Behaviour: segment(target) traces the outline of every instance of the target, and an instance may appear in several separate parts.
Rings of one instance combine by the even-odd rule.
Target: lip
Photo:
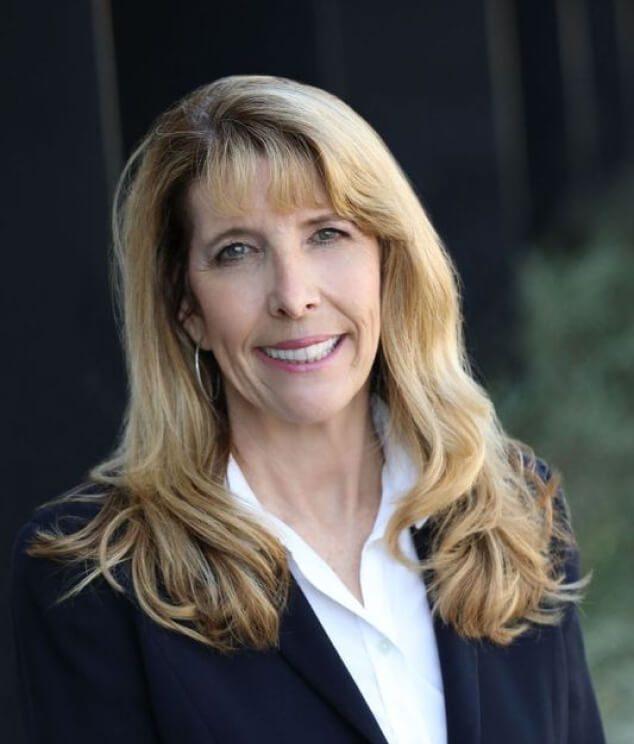
[[[256,356],[260,358],[262,362],[269,366],[292,374],[317,372],[331,365],[342,351],[342,348],[346,347],[347,335],[342,333],[340,339],[329,354],[318,361],[301,363],[302,362],[291,362],[281,359],[276,359],[269,356],[259,347],[256,347],[255,352]],[[333,338],[333,336],[327,336],[324,338]]]
[[[274,344],[266,344],[268,345],[257,347],[259,348],[290,349],[297,349],[313,345],[334,338],[338,338],[341,334],[329,334],[325,335],[317,335],[287,340]]]

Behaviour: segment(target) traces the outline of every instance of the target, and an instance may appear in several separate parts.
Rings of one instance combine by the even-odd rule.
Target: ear
[[[203,351],[207,349],[206,329],[202,318],[192,307],[188,299],[183,299],[178,315],[178,319],[184,329],[191,339],[194,344],[199,344]]]

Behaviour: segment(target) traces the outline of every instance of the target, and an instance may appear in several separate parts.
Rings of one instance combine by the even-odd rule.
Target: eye
[[[232,243],[221,249],[215,256],[214,261],[218,264],[224,264],[238,261],[247,256],[252,247],[243,243]]]
[[[345,237],[347,234],[343,231],[333,227],[326,227],[317,231],[314,235],[319,237],[316,242],[321,243],[329,243],[334,241],[341,237]]]

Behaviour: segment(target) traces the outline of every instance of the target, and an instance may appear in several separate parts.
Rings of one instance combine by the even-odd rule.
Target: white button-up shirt
[[[374,426],[383,446],[382,495],[374,526],[362,549],[360,569],[360,581],[364,603],[360,603],[325,561],[288,525],[264,509],[251,489],[233,455],[229,460],[226,478],[228,489],[257,513],[288,550],[290,570],[375,717],[389,744],[446,744],[447,738],[442,678],[431,615],[423,580],[417,572],[402,565],[391,556],[383,540],[386,527],[400,497],[416,480],[415,468],[403,448],[386,436],[389,412],[384,402],[375,396],[370,400]],[[410,531],[405,529],[398,539],[406,557],[417,560]]]

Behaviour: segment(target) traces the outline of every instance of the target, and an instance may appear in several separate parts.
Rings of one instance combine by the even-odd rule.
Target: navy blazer
[[[387,744],[377,722],[297,584],[292,582],[288,606],[282,618],[279,649],[262,652],[246,649],[226,656],[153,622],[138,607],[130,592],[120,596],[102,578],[71,600],[56,606],[53,601],[80,576],[77,568],[27,556],[24,550],[35,527],[58,523],[68,531],[96,513],[96,505],[70,504],[44,508],[20,531],[13,550],[12,601],[18,665],[20,700],[29,740],[32,744],[341,744]],[[435,629],[444,686],[448,744],[604,744],[604,735],[586,663],[577,609],[570,606],[561,626],[537,627],[507,647],[464,639],[436,618]],[[420,557],[428,551],[429,535],[424,527],[413,535]],[[569,580],[578,578],[578,561],[575,554],[567,564]]]

